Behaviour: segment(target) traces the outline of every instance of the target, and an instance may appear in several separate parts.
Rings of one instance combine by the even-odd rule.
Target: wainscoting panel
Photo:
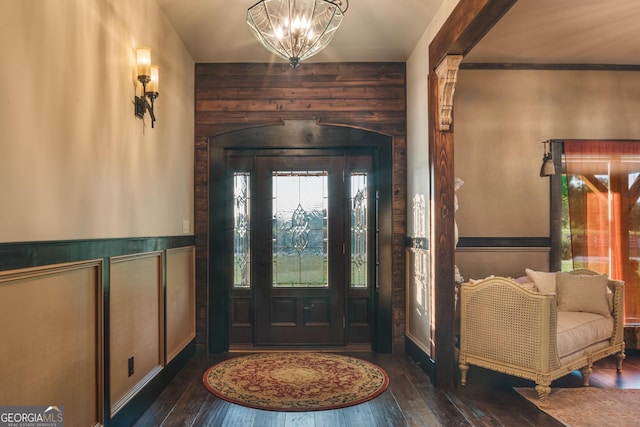
[[[166,263],[166,363],[168,363],[195,338],[196,333],[195,328],[195,246],[171,249],[167,250]]]
[[[110,258],[109,321],[109,337],[110,349],[109,356],[110,378],[110,411],[111,417],[161,370],[164,363],[163,292],[162,273],[163,255],[161,251],[142,254]]]
[[[87,261],[0,272],[0,404],[5,405],[28,406],[36,405],[63,406],[65,424],[71,426],[92,426],[102,423],[103,380],[102,315],[102,260]]]

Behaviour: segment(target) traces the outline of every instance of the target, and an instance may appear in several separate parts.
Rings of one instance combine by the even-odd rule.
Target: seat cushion
[[[613,319],[610,317],[604,317],[597,314],[585,312],[565,312],[557,311],[557,346],[558,356],[561,358],[586,348],[591,345],[604,340],[610,339],[613,333]]]

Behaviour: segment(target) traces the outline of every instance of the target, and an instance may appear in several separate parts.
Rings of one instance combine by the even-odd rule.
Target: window
[[[233,233],[234,239],[234,261],[233,288],[250,288],[251,278],[250,257],[251,237],[250,223],[250,204],[251,200],[250,187],[250,176],[249,172],[234,172],[234,211],[233,215],[234,225]]]
[[[640,273],[639,269],[640,251],[640,141],[573,141],[564,141],[563,148],[561,186],[562,209],[561,234],[561,269],[565,271],[580,268],[585,268],[608,274],[611,278],[625,280],[625,325],[640,325]]]
[[[368,208],[367,185],[367,176],[366,172],[352,172],[350,185],[351,187],[351,222],[350,226],[351,242],[351,277],[350,286],[353,288],[366,288],[368,283],[367,278],[368,265],[367,260],[368,255],[367,250],[368,221],[367,220]]]
[[[273,224],[272,237],[273,270],[272,287],[328,287],[328,248],[327,244],[328,234],[328,171],[274,171],[272,178],[272,200]]]

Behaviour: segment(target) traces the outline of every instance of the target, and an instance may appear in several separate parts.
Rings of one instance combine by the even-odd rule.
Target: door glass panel
[[[234,267],[233,288],[250,288],[250,233],[251,226],[250,217],[250,176],[249,172],[236,172],[234,175],[234,228],[233,232],[234,238]]]
[[[272,246],[273,262],[272,287],[328,287],[328,175],[328,171],[277,171],[272,173],[272,190],[273,194],[272,209],[273,214],[272,225]]]
[[[353,172],[351,175],[351,222],[350,226],[351,244],[351,288],[367,288],[367,213],[368,209],[367,186],[367,176],[365,172]]]

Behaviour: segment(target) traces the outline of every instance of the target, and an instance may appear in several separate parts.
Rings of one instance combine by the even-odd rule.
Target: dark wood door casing
[[[224,143],[218,144],[217,139],[231,132],[274,125],[282,126],[286,120],[308,121],[313,128],[340,127],[358,132],[373,132],[385,138],[377,155],[381,169],[379,173],[384,176],[382,192],[388,194],[389,213],[382,216],[381,240],[390,250],[381,254],[381,299],[385,308],[378,313],[379,351],[390,352],[393,346],[404,343],[404,253],[404,237],[406,232],[406,66],[404,62],[390,63],[307,63],[293,71],[286,63],[256,64],[195,64],[195,217],[197,301],[197,341],[215,352],[225,351],[229,338],[223,330],[210,327],[216,315],[228,322],[228,311],[218,303],[229,296],[222,290],[210,289],[209,283],[220,278],[211,269],[220,261],[217,251],[210,246],[210,237],[224,233],[224,224],[211,200],[210,185],[223,171]],[[301,141],[314,140],[313,131]],[[299,148],[308,147],[304,141]]]
[[[229,156],[243,157],[247,164],[255,162],[255,156],[325,156],[333,155],[346,156],[348,168],[361,169],[365,163],[371,171],[370,177],[377,190],[378,269],[372,277],[371,296],[364,295],[361,290],[348,290],[347,305],[356,315],[352,324],[346,319],[346,331],[349,341],[356,342],[366,336],[371,342],[372,349],[385,352],[391,351],[391,255],[392,251],[391,240],[392,219],[391,210],[391,146],[389,137],[376,133],[341,127],[321,126],[305,121],[292,121],[284,125],[245,130],[222,135],[211,140],[210,198],[211,223],[215,223],[222,232],[213,232],[209,235],[211,251],[217,255],[209,259],[212,276],[209,297],[210,333],[215,334],[216,344],[223,348],[210,351],[227,351],[230,342],[229,327],[231,319],[230,306],[237,308],[246,315],[245,330],[250,331],[253,322],[251,296],[247,291],[230,294],[230,285],[232,278],[228,256],[234,235],[229,213],[230,187],[223,184],[231,179],[225,165]],[[241,339],[250,340],[251,331]],[[370,160],[362,163],[367,156]],[[367,320],[370,324],[365,326]]]

